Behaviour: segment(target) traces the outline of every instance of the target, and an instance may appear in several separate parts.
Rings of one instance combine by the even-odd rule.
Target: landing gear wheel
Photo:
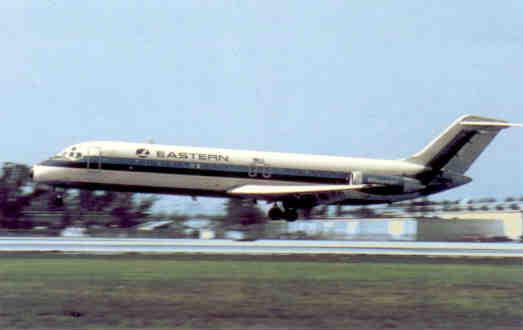
[[[283,214],[283,217],[286,221],[291,222],[296,221],[298,218],[298,214],[297,210],[293,209],[286,209]]]
[[[275,206],[271,208],[268,213],[268,217],[272,220],[280,220],[283,216],[283,211],[277,206]]]
[[[57,194],[54,198],[54,206],[57,207],[62,207],[64,204],[63,199],[63,195],[59,194]]]

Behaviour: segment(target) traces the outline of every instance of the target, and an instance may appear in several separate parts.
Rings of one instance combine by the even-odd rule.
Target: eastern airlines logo
[[[217,161],[229,162],[229,156],[220,154],[211,154],[188,152],[169,152],[161,150],[157,150],[154,154],[156,158],[163,158],[177,160],[187,160],[210,161]],[[144,148],[140,148],[136,150],[136,155],[140,158],[145,158],[150,157],[151,153],[148,149]]]
[[[146,158],[150,155],[150,151],[149,150],[144,148],[141,148],[136,150],[136,155],[141,158]]]

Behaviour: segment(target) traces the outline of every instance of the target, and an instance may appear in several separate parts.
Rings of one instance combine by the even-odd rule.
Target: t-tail
[[[419,152],[404,160],[425,166],[427,170],[423,175],[425,180],[429,180],[439,174],[446,174],[451,175],[457,178],[461,177],[465,178],[464,174],[501,130],[509,127],[516,126],[523,127],[523,124],[513,124],[502,120],[471,115],[466,115],[459,118],[453,123],[440,135]]]

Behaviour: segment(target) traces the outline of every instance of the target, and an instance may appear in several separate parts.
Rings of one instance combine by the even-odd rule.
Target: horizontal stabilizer
[[[460,125],[465,126],[477,126],[482,127],[480,126],[493,127],[507,128],[512,127],[523,127],[523,123],[518,123],[498,122],[478,121],[465,121],[460,123]]]
[[[341,192],[351,190],[359,190],[372,187],[373,185],[363,184],[365,185],[344,185],[341,184],[337,185],[245,185],[229,190],[228,193],[232,195],[258,197],[265,197],[289,195],[316,194],[334,192]]]

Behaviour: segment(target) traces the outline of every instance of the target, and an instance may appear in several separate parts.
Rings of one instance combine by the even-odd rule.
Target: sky
[[[88,140],[153,141],[168,144],[384,158],[404,158],[419,150],[460,115],[470,113],[523,123],[523,1],[517,1],[130,1],[4,1],[0,3],[0,118],[0,161],[12,161],[30,164],[43,160],[68,145]],[[504,197],[523,194],[523,129],[510,129],[502,132],[467,173],[475,180],[466,186],[436,196],[442,198]],[[190,199],[168,197],[170,208],[191,209]],[[202,210],[215,207],[217,201],[197,204]]]

